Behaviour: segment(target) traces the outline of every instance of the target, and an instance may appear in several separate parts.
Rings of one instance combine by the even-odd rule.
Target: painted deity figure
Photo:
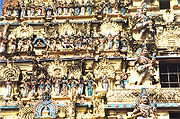
[[[107,5],[108,9],[108,14],[111,14],[112,12],[112,6],[110,0]]]
[[[66,0],[65,1],[63,5],[63,9],[64,15],[68,15],[68,5]]]
[[[51,45],[51,41],[49,40],[47,40],[46,43],[46,51],[49,51]]]
[[[81,15],[84,16],[86,11],[84,0],[82,0],[81,7]]]
[[[71,0],[71,2],[69,4],[69,8],[70,16],[75,15],[75,10],[74,9],[75,5],[73,0]]]
[[[77,41],[77,49],[80,50],[82,45],[82,40],[83,40],[82,36],[78,35],[77,38],[76,43]]]
[[[39,6],[38,11],[38,16],[41,16],[42,14],[42,10],[41,6]]]
[[[106,74],[104,74],[101,80],[102,81],[102,85],[105,92],[108,92],[109,83],[108,78]]]
[[[145,2],[146,1],[142,1],[142,9],[140,10],[138,10],[138,15],[137,24],[137,28],[138,28],[142,29],[140,31],[140,38],[137,40],[140,40],[141,39],[143,34],[147,31],[148,31],[151,36],[151,40],[154,40],[154,36],[155,32],[153,28],[153,24],[152,20],[148,17],[146,13],[147,13],[147,6]]]
[[[33,79],[31,82],[31,96],[34,96],[36,91],[36,81]]]
[[[25,80],[24,84],[24,88],[23,97],[26,98],[28,97],[29,90],[29,86],[27,82]]]
[[[83,42],[83,48],[86,49],[87,49],[88,45],[88,39],[86,35],[84,35]]]
[[[26,8],[23,0],[21,8],[21,17],[24,17],[26,12],[25,10]]]
[[[32,42],[30,39],[27,41],[27,51],[33,51],[33,47]]]
[[[62,90],[61,91],[63,96],[67,96],[68,94],[68,84],[69,86],[67,79],[68,78],[64,76],[62,80]]]
[[[81,95],[85,95],[85,82],[83,76],[81,74],[80,79],[78,83],[79,87],[78,85],[78,94]]]
[[[14,53],[16,49],[16,42],[14,41],[12,41],[10,49],[12,54],[13,53]]]
[[[91,77],[92,76],[88,76],[87,85],[88,96],[91,96],[93,91],[94,86],[96,85],[94,81]]]
[[[137,84],[138,85],[140,85],[148,72],[149,69],[150,71],[150,75],[153,75],[153,68],[151,60],[145,56],[146,54],[145,55],[146,49],[144,48],[142,49],[138,49],[137,53],[138,55],[138,57],[135,63],[137,66],[137,72],[140,74],[141,78]]]
[[[18,17],[20,12],[20,5],[18,1],[17,4],[15,7],[15,16]]]
[[[62,7],[62,1],[60,2],[59,0],[58,5],[58,15],[62,15],[62,10],[63,12]]]
[[[51,84],[50,79],[46,81],[46,88],[47,92],[50,92],[51,90]]]
[[[18,45],[18,51],[21,51],[19,52],[23,51],[24,45],[23,40],[19,40]]]
[[[77,82],[75,78],[73,77],[75,76],[72,76],[69,83],[70,84],[71,94],[74,96],[76,93],[76,88]]]
[[[48,4],[48,7],[46,11],[47,17],[51,17],[52,13],[52,9],[50,4]]]
[[[30,4],[27,4],[26,8],[27,16],[31,16],[31,8]]]
[[[4,53],[6,50],[6,45],[2,42],[0,45],[0,53]]]
[[[92,2],[91,4],[90,0],[88,0],[87,3],[86,7],[87,6],[88,15],[91,15],[92,13]]]
[[[32,3],[31,8],[31,16],[35,16],[35,11],[36,13],[35,7],[36,7],[34,3]]]
[[[43,96],[45,88],[45,85],[44,80],[41,80],[40,83],[40,88],[39,92],[40,96]]]
[[[104,43],[105,41],[102,35],[100,35],[99,40],[100,44],[99,47],[100,45],[100,50],[104,50]]]
[[[131,118],[138,117],[138,119],[151,119],[155,117],[155,114],[154,116],[156,108],[154,104],[153,105],[153,109],[151,106],[151,101],[149,97],[144,88],[143,87],[142,92],[139,98],[137,99],[136,104],[136,108],[135,108],[131,117]]]
[[[8,16],[11,16],[13,12],[13,8],[10,2],[7,8],[8,12]]]
[[[80,5],[78,1],[77,1],[75,5],[75,9],[77,17],[79,14],[80,16]]]
[[[89,47],[93,50],[95,50],[95,42],[93,36],[90,37],[88,43],[89,41]]]
[[[123,72],[120,76],[120,81],[119,79],[120,86],[121,88],[125,88],[125,80],[129,79],[128,78],[128,74],[124,73]]]
[[[56,79],[55,82],[55,93],[57,97],[60,93],[59,94],[60,90],[60,83],[58,79]]]
[[[115,38],[115,49],[119,49],[120,43],[120,37],[117,35]]]
[[[119,2],[116,0],[115,0],[115,4],[114,9],[115,7],[114,13],[118,13],[119,11]]]
[[[109,34],[107,38],[108,44],[108,49],[112,49],[113,45],[113,38],[111,34]]]
[[[106,7],[106,3],[104,2],[103,1],[102,6],[103,14],[106,14],[107,10]]]
[[[11,96],[12,84],[11,80],[9,78],[6,83],[6,87],[7,91],[6,97],[10,97]]]

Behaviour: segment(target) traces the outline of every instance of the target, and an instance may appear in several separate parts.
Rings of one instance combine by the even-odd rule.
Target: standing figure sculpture
[[[82,0],[81,7],[81,15],[84,16],[86,11],[84,0]]]
[[[87,6],[88,15],[91,15],[92,13],[92,2],[91,4],[90,0],[88,0],[87,3],[86,7]]]
[[[78,94],[81,95],[85,95],[85,82],[83,76],[81,74],[80,79],[78,83],[79,87],[78,85]]]
[[[101,81],[102,79],[102,85],[105,92],[108,92],[109,83],[108,78],[106,74],[107,73],[105,73],[102,78]]]
[[[88,78],[87,82],[87,86],[88,96],[91,96],[93,91],[93,89],[96,84],[94,80],[92,79],[90,75],[88,75],[88,77],[86,78]]]
[[[77,82],[75,78],[73,77],[75,76],[72,76],[69,82],[71,91],[71,95],[74,96],[76,95],[76,88]]]
[[[58,96],[60,91],[60,83],[58,79],[55,79],[55,92],[56,96]]]
[[[10,97],[11,96],[11,92],[12,88],[11,90],[12,86],[12,83],[10,79],[8,79],[6,83],[7,92],[6,97]]]
[[[65,75],[62,80],[62,87],[61,91],[63,96],[67,96],[68,94],[68,84],[69,86],[67,79],[67,77]]]

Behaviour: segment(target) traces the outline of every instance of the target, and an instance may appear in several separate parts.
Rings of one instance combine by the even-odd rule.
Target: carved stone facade
[[[47,119],[52,118],[60,119],[64,118],[93,119],[101,119],[105,118],[112,119],[126,119],[134,118],[141,119],[145,118],[162,119],[175,119],[174,115],[180,118],[179,112],[180,104],[180,31],[180,4],[179,0],[101,0],[65,0],[61,1],[53,0],[36,0],[32,1],[26,0],[18,0],[12,1],[8,0],[4,0],[2,16],[0,16],[0,118],[7,119],[7,118],[24,119],[43,118]]]

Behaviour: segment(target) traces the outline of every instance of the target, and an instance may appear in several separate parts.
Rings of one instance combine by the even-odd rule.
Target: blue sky
[[[0,0],[0,17],[1,15],[3,3],[3,0]]]

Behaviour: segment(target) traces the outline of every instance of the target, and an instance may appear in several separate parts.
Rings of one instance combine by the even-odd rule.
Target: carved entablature
[[[112,34],[113,36],[118,34],[120,30],[121,31],[122,30],[121,26],[116,23],[117,22],[112,22],[109,20],[107,20],[107,21],[103,23],[100,27],[100,33],[103,35],[108,36],[108,34]]]
[[[12,32],[9,36],[9,38],[26,38],[33,37],[33,27],[32,26],[28,26],[28,24],[24,23],[23,25],[18,27],[12,31]]]
[[[67,62],[63,62],[59,60],[59,57],[57,57],[55,61],[53,63],[52,62],[48,68],[48,72],[51,76],[56,77],[62,77],[64,75],[68,76],[67,75]]]
[[[64,23],[66,24],[60,24],[59,27],[59,34],[61,35],[65,35],[67,32],[68,35],[75,34],[76,31],[75,30],[73,27],[76,27],[74,26],[68,22]]]
[[[101,62],[100,62],[95,66],[94,71],[95,78],[97,79],[101,78],[104,74],[108,75],[106,76],[110,78],[115,78],[115,67],[113,65],[109,64],[107,59],[104,57]]]
[[[171,50],[175,50],[180,47],[180,37],[179,30],[171,30],[171,29],[168,31],[164,31],[164,32],[158,39],[156,43],[157,47],[160,48],[165,48],[171,51]]]
[[[9,79],[12,81],[19,81],[20,72],[20,68],[17,66],[12,62],[8,61],[6,66],[1,67],[0,70],[1,74],[0,72],[0,77],[4,80],[2,81],[7,81]]]

